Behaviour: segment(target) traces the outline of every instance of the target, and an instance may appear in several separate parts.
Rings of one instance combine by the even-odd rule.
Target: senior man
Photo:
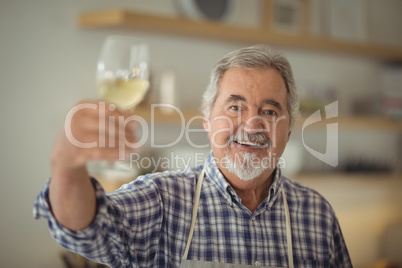
[[[208,133],[212,150],[204,165],[179,171],[158,173],[141,176],[112,193],[106,195],[98,182],[87,175],[86,162],[94,159],[113,160],[118,158],[118,148],[79,148],[70,143],[62,131],[57,139],[52,154],[52,177],[37,198],[34,209],[34,216],[45,218],[49,221],[51,234],[59,244],[90,259],[115,267],[248,267],[252,266],[273,267],[353,267],[335,214],[329,203],[318,193],[283,176],[277,163],[284,150],[299,112],[298,96],[290,64],[284,56],[259,45],[238,50],[226,55],[214,66],[208,87],[203,97],[204,127]],[[97,110],[86,109],[77,113],[72,121],[71,128],[77,140],[88,141],[96,139],[99,131],[118,133],[124,131],[127,139],[134,141],[133,132],[128,129],[110,128],[99,130]],[[129,116],[119,111],[107,111],[109,116]]]

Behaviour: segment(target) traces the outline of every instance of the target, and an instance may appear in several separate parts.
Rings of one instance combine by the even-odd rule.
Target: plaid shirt
[[[241,199],[222,175],[210,153],[207,161],[198,214],[188,259],[228,263],[283,267],[288,266],[284,204],[279,190],[284,187],[289,208],[292,229],[293,251],[295,267],[353,267],[335,214],[329,203],[318,193],[281,175],[280,170],[276,169],[273,183],[268,196],[253,213],[241,204]],[[38,197],[34,206],[34,218],[47,218],[51,234],[59,244],[90,259],[116,267],[179,267],[190,229],[195,184],[203,166],[176,172],[156,173],[140,177],[107,196],[98,182],[92,178],[97,198],[97,214],[92,224],[82,231],[71,231],[60,225],[52,215],[49,203],[47,184]]]

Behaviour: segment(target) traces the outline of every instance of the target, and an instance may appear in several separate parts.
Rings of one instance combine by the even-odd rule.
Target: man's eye
[[[266,110],[262,112],[264,113],[262,114],[272,116],[277,116],[277,115],[276,111],[272,110]]]
[[[241,109],[241,107],[237,105],[233,105],[229,107],[230,109],[231,110],[236,111],[240,111]]]

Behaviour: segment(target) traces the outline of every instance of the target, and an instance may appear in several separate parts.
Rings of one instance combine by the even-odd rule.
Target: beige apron
[[[229,264],[216,262],[212,262],[191,260],[187,260],[189,250],[192,239],[197,216],[202,183],[204,176],[205,172],[205,168],[204,168],[198,178],[195,195],[193,207],[192,218],[190,230],[184,254],[183,253],[182,261],[179,267],[182,268],[246,268],[255,266],[259,266],[263,267],[258,261],[253,265],[247,265]],[[293,268],[293,252],[292,247],[291,228],[289,212],[288,206],[285,193],[282,186],[282,194],[286,219],[286,230],[287,242],[288,256],[289,268]],[[265,267],[268,268],[275,268],[273,267]]]

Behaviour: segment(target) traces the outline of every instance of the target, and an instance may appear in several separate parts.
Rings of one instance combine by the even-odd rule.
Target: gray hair
[[[211,114],[212,109],[217,97],[219,84],[225,72],[232,67],[236,67],[246,69],[269,68],[273,68],[279,71],[284,80],[287,90],[287,107],[290,117],[290,128],[292,128],[295,122],[300,116],[298,91],[296,87],[291,66],[289,62],[284,55],[273,51],[269,48],[263,45],[257,45],[236,50],[230,53],[217,62],[211,72],[210,80],[206,90],[203,95],[202,107],[202,111],[205,117],[209,119]]]

